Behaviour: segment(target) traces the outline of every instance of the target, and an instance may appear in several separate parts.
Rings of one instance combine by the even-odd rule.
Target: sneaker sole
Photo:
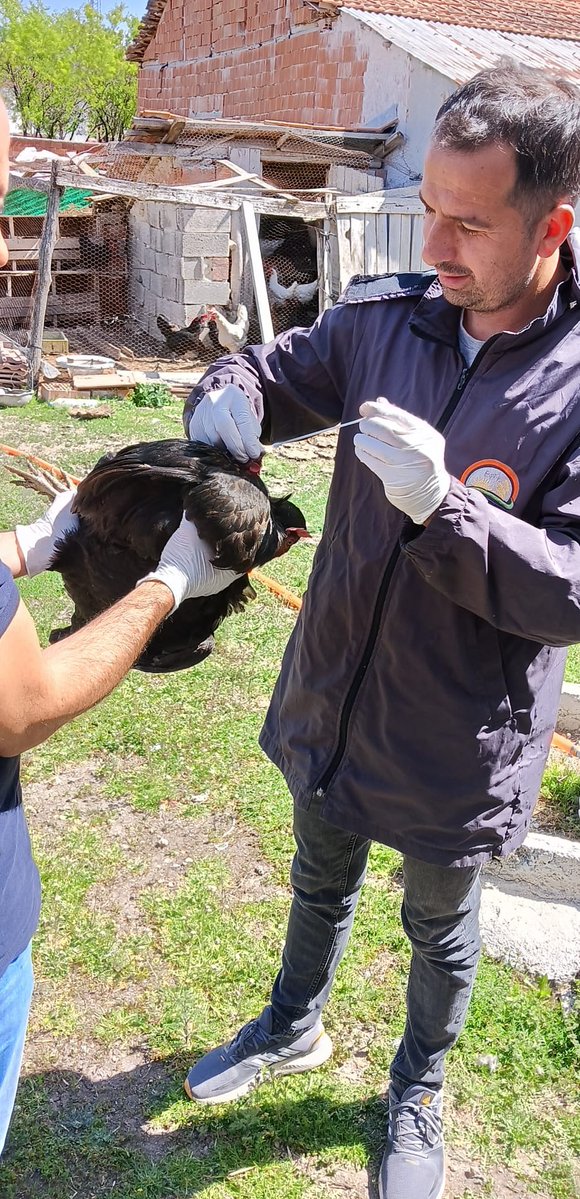
[[[328,1035],[323,1031],[306,1054],[265,1067],[253,1077],[249,1079],[238,1087],[217,1096],[197,1097],[192,1092],[187,1077],[183,1085],[186,1094],[190,1100],[203,1105],[216,1105],[232,1102],[246,1095],[273,1076],[289,1075],[307,1072],[324,1064],[331,1056],[333,1050],[332,1041]]]

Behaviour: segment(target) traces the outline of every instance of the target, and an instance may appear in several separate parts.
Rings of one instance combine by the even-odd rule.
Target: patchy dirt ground
[[[226,906],[242,902],[267,902],[285,892],[272,881],[270,868],[259,856],[256,838],[237,823],[231,813],[203,813],[207,796],[180,795],[159,813],[137,811],[123,798],[110,800],[103,794],[107,763],[96,759],[59,772],[48,781],[26,787],[27,810],[34,834],[42,840],[43,851],[56,853],[74,818],[81,817],[84,827],[97,817],[105,821],[110,844],[121,849],[121,864],[109,881],[94,884],[88,894],[88,905],[111,919],[121,935],[143,929],[144,918],[140,900],[149,890],[169,895],[180,883],[191,862],[218,857],[226,863],[231,882],[219,897]],[[139,1152],[148,1162],[161,1162],[166,1156],[182,1149],[199,1159],[211,1152],[213,1138],[187,1128],[158,1127],[152,1113],[162,1107],[183,1072],[184,1062],[152,1060],[146,1046],[129,1037],[107,1046],[90,1034],[100,1017],[114,1006],[140,1003],[139,983],[116,989],[113,997],[104,985],[72,980],[67,980],[67,998],[73,1001],[80,1019],[78,1032],[66,1039],[54,1037],[42,1027],[42,1012],[48,997],[41,984],[35,1003],[36,1013],[26,1051],[24,1074],[44,1090],[43,1121],[66,1132],[80,1131],[98,1122],[121,1147]],[[465,1151],[449,1148],[446,1199],[547,1199],[542,1193],[528,1191],[521,1178],[504,1167],[484,1167],[470,1160]],[[297,1169],[312,1183],[316,1194],[347,1199],[377,1199],[376,1161],[370,1171],[342,1165],[330,1170],[314,1158],[289,1153]],[[365,1029],[359,1029],[348,1059],[338,1071],[345,1081],[359,1082],[365,1070]],[[109,1196],[115,1181],[104,1175],[86,1182],[82,1189],[86,1199]],[[182,812],[193,800],[199,802],[200,816],[193,820]],[[372,966],[389,969],[389,954]],[[22,1185],[37,1188],[32,1175]],[[136,757],[127,769],[143,765]]]
[[[446,1155],[446,1178],[445,1199],[492,1199],[548,1199],[544,1192],[528,1191],[523,1180],[505,1168],[496,1166],[484,1169],[473,1165],[465,1153],[448,1147]],[[301,1171],[317,1185],[324,1185],[328,1195],[346,1199],[378,1199],[378,1162],[369,1170],[345,1166],[329,1169],[314,1166],[310,1160],[302,1158],[297,1163]]]

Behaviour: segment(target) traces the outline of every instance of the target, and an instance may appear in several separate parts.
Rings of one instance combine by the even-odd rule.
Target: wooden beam
[[[354,196],[338,196],[335,201],[337,214],[358,213],[385,213],[419,215],[424,215],[424,208],[418,197],[406,196],[398,198],[395,190],[392,195],[388,190],[378,192],[364,193]]]
[[[263,344],[273,340],[274,333],[268,297],[268,292],[264,272],[254,205],[246,199],[241,205],[242,219],[245,231],[250,260],[256,304]]]
[[[128,199],[162,202],[221,209],[239,210],[244,198],[216,190],[214,194],[207,191],[199,193],[194,186],[173,187],[152,183],[148,184],[114,180],[104,176],[91,181],[90,189],[96,200],[99,192]],[[294,200],[290,201],[272,196],[256,196],[252,201],[255,212],[267,215],[280,215],[299,216],[306,220],[324,219],[327,214],[326,205],[322,202]],[[79,187],[78,173],[56,163],[59,186]],[[27,186],[47,191],[46,180],[33,175],[27,182]]]
[[[42,339],[49,295],[52,281],[51,268],[53,251],[59,236],[59,208],[63,190],[57,183],[57,163],[53,162],[51,168],[49,193],[46,213],[39,247],[38,268],[34,284],[32,299],[32,311],[28,341],[33,387],[37,384],[42,354]]]

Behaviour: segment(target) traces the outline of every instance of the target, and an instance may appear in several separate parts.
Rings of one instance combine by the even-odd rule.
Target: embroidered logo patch
[[[501,505],[506,510],[512,510],[519,491],[519,482],[517,476],[512,469],[502,462],[490,459],[479,461],[471,465],[464,471],[460,481],[467,486],[478,489],[487,497]]]

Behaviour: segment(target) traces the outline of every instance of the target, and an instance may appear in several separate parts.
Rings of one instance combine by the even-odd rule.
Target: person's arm
[[[533,524],[499,508],[476,489],[468,487],[447,473],[444,462],[445,443],[442,435],[424,421],[382,400],[362,405],[360,432],[353,438],[356,456],[381,479],[387,499],[413,522],[403,526],[401,540],[403,551],[428,584],[499,630],[550,646],[565,647],[580,641],[580,450],[572,451],[567,461],[561,464],[543,498]]]
[[[167,542],[156,570],[139,582],[134,590],[80,630],[45,649],[41,649],[32,619],[23,603],[19,604],[14,616],[0,639],[0,756],[14,756],[43,742],[57,729],[107,696],[125,676],[163,619],[169,615],[186,599],[212,595],[224,589],[237,577],[235,572],[214,567],[211,561],[215,549],[201,540],[194,524],[183,517],[180,525]],[[18,536],[27,539],[29,526],[21,527]]]
[[[502,510],[481,493],[453,479],[448,493],[420,536],[412,527],[404,529],[402,541],[405,553],[429,584],[497,629],[547,645],[565,647],[580,642],[580,461],[578,457],[566,465],[563,479],[545,496],[538,527]]]
[[[14,578],[19,578],[26,575],[26,565],[15,534],[13,531],[0,531],[0,559],[8,568]]]
[[[124,677],[151,637],[158,625],[174,608],[174,594],[164,582],[154,580],[143,584],[75,634],[44,649],[40,646],[32,618],[22,602],[8,628],[0,639],[0,756],[15,756],[41,743],[61,726],[95,705],[112,691]]]
[[[212,441],[211,426],[215,427],[226,447],[237,457],[256,457],[258,448],[256,434],[268,443],[338,424],[342,418],[344,399],[359,343],[355,326],[360,314],[360,305],[340,304],[323,314],[312,328],[288,330],[268,345],[248,347],[239,354],[222,358],[210,368],[186,401],[183,418],[186,435],[194,440]],[[228,414],[224,412],[216,422],[210,409],[211,398],[232,383],[248,400],[247,410],[231,411],[231,415],[244,440],[245,454],[238,452],[235,436],[229,441],[227,432]]]

